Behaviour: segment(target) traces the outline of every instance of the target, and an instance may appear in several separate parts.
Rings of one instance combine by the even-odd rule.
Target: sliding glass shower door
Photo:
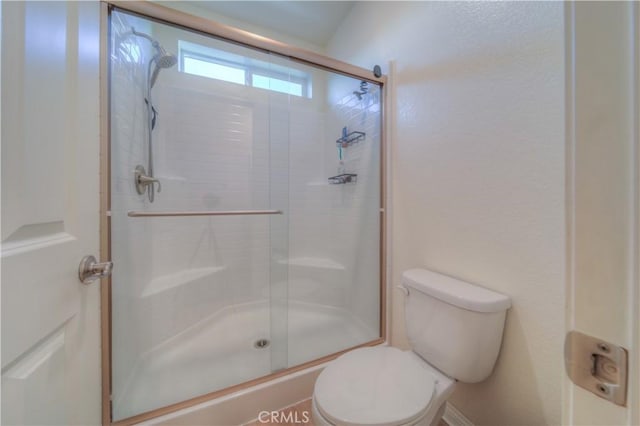
[[[111,285],[111,388],[114,420],[124,419],[234,386],[380,338],[380,143],[381,95],[379,86],[297,63],[281,57],[206,36],[114,9],[110,15],[110,232],[112,259],[115,265]]]

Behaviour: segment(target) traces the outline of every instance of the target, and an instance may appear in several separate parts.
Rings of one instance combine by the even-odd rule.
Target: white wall
[[[386,61],[396,60],[396,125],[392,142],[393,180],[393,285],[399,284],[401,271],[413,267],[426,267],[503,292],[513,297],[513,306],[508,315],[502,350],[494,375],[480,385],[459,384],[451,402],[476,424],[560,424],[561,415],[562,345],[564,325],[564,47],[563,8],[559,3],[360,2],[355,6],[327,48],[329,55],[370,69],[376,62],[385,68]],[[403,319],[402,294],[393,292],[391,343],[407,348]]]
[[[245,21],[232,18],[223,14],[214,12],[211,8],[201,5],[199,0],[194,1],[174,0],[150,0],[162,6],[167,7],[185,13],[204,18],[236,28],[276,40],[284,43],[319,52],[324,51],[324,47],[320,44],[310,43],[299,38],[295,38],[282,33],[279,29],[270,28]]]

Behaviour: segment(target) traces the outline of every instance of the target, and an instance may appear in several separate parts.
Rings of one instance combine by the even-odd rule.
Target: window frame
[[[265,90],[286,95],[307,98],[311,98],[311,75],[305,73],[301,71],[295,70],[306,76],[304,77],[288,73],[280,72],[257,64],[254,62],[263,62],[250,59],[245,63],[229,60],[215,56],[211,54],[203,53],[187,47],[179,46],[179,71],[187,74],[194,75],[235,84],[240,84],[232,81],[194,74],[185,71],[185,58],[191,59],[245,71],[245,86],[260,90]],[[301,95],[281,91],[257,86],[254,85],[254,74],[271,79],[276,79],[291,84],[298,84],[301,88]],[[215,52],[215,49],[202,46],[204,48]]]

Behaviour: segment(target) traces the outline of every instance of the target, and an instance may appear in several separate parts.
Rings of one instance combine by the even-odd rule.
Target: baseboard
[[[443,420],[450,426],[473,426],[475,425],[458,410],[453,406],[449,403],[446,404],[445,412],[443,416]]]

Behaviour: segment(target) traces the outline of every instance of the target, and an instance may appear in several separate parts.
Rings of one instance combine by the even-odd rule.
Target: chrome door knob
[[[95,257],[91,255],[89,255],[82,258],[79,266],[78,273],[79,280],[84,284],[88,284],[94,281],[111,275],[113,267],[113,262],[106,262],[98,263]]]

